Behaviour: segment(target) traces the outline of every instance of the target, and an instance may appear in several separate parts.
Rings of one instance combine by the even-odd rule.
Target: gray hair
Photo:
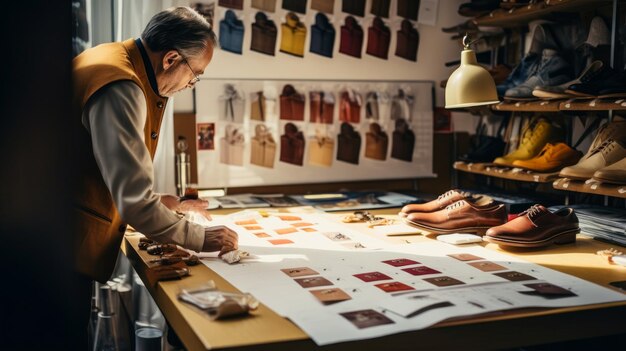
[[[153,16],[144,30],[141,36],[145,43],[151,50],[156,52],[173,50],[177,50],[183,57],[188,58],[198,56],[207,46],[208,42],[213,48],[217,46],[217,38],[209,23],[197,12],[189,7],[173,7],[160,12]]]

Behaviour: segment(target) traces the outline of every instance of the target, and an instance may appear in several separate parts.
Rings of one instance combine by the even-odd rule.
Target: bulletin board
[[[253,186],[432,177],[433,135],[433,99],[434,83],[430,81],[367,81],[220,79],[203,79],[197,83],[195,91],[198,181],[200,187],[232,187]]]

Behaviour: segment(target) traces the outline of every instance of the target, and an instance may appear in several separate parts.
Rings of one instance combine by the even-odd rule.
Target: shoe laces
[[[532,221],[543,213],[543,211],[540,206],[539,204],[536,204],[532,206],[523,213],[524,214]]]
[[[600,152],[606,155],[607,154],[611,152],[615,147],[616,143],[614,139],[610,138],[603,142],[593,150],[590,154],[591,155],[595,154]]]
[[[446,209],[447,211],[451,211],[458,208],[462,207],[466,201],[460,200],[458,201],[457,201],[452,204],[447,206]]]

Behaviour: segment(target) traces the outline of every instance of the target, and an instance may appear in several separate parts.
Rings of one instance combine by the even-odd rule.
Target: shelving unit
[[[602,183],[591,181],[579,181],[566,178],[558,178],[553,183],[553,188],[559,190],[570,191],[615,197],[622,198],[626,198],[626,185],[621,185]]]
[[[550,173],[539,173],[516,168],[499,166],[489,163],[467,163],[458,161],[453,164],[454,169],[465,172],[489,176],[505,179],[525,182],[548,183],[553,181],[558,178],[558,172]]]
[[[626,97],[622,98],[607,98],[603,99],[597,98],[585,98],[550,100],[511,101],[503,101],[492,106],[492,109],[496,111],[519,112],[553,112],[576,111],[606,111],[610,110],[617,111],[626,111]]]
[[[562,100],[534,100],[530,101],[503,101],[499,103],[492,106],[492,109],[498,111],[521,112],[559,112],[559,107]]]
[[[507,28],[517,27],[528,24],[528,22],[533,20],[547,17],[556,12],[577,12],[597,7],[599,3],[607,3],[611,1],[607,0],[545,0],[547,1],[515,8],[510,10],[502,9],[498,9],[486,15],[477,18],[473,21],[480,26],[493,26]]]

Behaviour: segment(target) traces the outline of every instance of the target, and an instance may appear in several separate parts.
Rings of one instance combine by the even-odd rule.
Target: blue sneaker
[[[574,78],[572,66],[559,55],[557,50],[549,49],[544,49],[539,66],[534,74],[528,77],[526,81],[519,85],[509,89],[505,93],[505,99],[518,100],[535,99],[532,93],[534,89],[543,86],[553,86],[562,84],[570,81]]]
[[[526,81],[526,80],[536,72],[539,65],[540,59],[539,55],[531,52],[526,55],[521,61],[513,70],[504,82],[496,86],[498,96],[504,96],[506,91],[509,89],[519,85]]]

